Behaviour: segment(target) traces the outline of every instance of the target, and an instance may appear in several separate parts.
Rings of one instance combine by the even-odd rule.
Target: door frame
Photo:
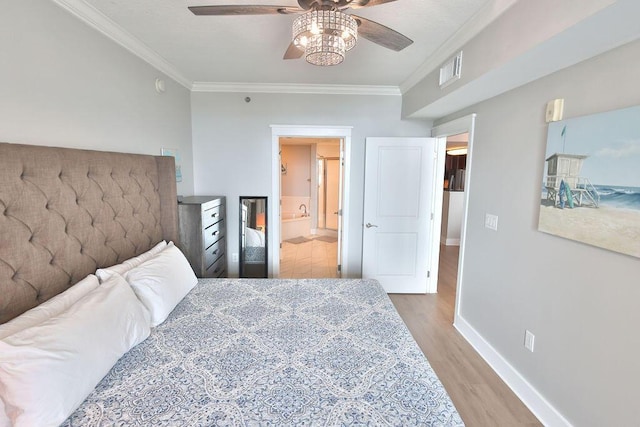
[[[476,113],[471,114],[436,126],[432,130],[432,136],[438,138],[443,138],[446,142],[446,137],[463,133],[468,132],[469,136],[468,141],[466,166],[465,181],[464,186],[465,190],[463,210],[463,217],[460,242],[457,279],[456,286],[456,294],[454,312],[454,327],[460,322],[460,308],[461,296],[463,292],[464,276],[464,262],[466,243],[466,232],[468,221],[468,210],[470,193],[472,188],[471,181],[473,151],[474,139],[474,130],[476,118]],[[445,156],[443,155],[441,161],[444,170],[444,164]],[[439,215],[441,218],[442,212],[442,208]],[[439,237],[438,239],[438,252],[439,250]]]
[[[272,153],[271,157],[272,165],[272,201],[269,214],[272,219],[270,226],[272,231],[269,243],[269,252],[271,256],[269,272],[269,277],[278,277],[280,268],[280,155],[280,137],[334,138],[341,138],[344,142],[344,152],[341,157],[344,163],[342,205],[342,231],[341,242],[342,248],[339,262],[341,266],[341,277],[349,277],[348,253],[349,239],[348,226],[349,222],[350,188],[351,138],[352,126],[324,126],[312,125],[308,126],[294,125],[271,125],[272,133]]]

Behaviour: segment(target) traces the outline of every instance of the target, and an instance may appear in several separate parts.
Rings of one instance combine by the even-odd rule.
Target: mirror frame
[[[240,196],[239,199],[239,256],[239,278],[268,278],[269,266],[268,259],[268,249],[269,245],[268,234],[269,229],[268,212],[268,197],[264,196]],[[243,208],[245,200],[264,200],[264,231],[263,229],[265,242],[264,253],[264,271],[257,274],[248,275],[244,260],[245,258],[245,245],[243,244],[244,236],[243,229],[244,225],[243,218]]]

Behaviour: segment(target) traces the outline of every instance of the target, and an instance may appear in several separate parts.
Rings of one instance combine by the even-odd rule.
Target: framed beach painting
[[[640,106],[628,108],[549,123],[538,230],[544,232],[640,258]]]

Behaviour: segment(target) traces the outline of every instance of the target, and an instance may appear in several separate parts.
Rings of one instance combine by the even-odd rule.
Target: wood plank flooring
[[[458,247],[441,246],[439,285],[438,294],[412,295],[390,294],[391,299],[452,399],[466,426],[540,426],[541,424],[536,418],[457,331],[453,326],[458,256]]]

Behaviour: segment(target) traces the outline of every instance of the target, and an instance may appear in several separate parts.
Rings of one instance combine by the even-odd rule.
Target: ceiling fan
[[[224,16],[276,14],[300,14],[294,21],[292,29],[292,40],[282,59],[297,59],[304,55],[307,62],[317,65],[337,65],[344,60],[346,51],[354,47],[359,36],[394,51],[400,51],[414,42],[400,33],[381,24],[356,15],[343,13],[347,9],[358,9],[393,2],[398,0],[298,0],[299,7],[259,5],[218,5],[189,7],[190,11],[196,15],[209,15]]]

